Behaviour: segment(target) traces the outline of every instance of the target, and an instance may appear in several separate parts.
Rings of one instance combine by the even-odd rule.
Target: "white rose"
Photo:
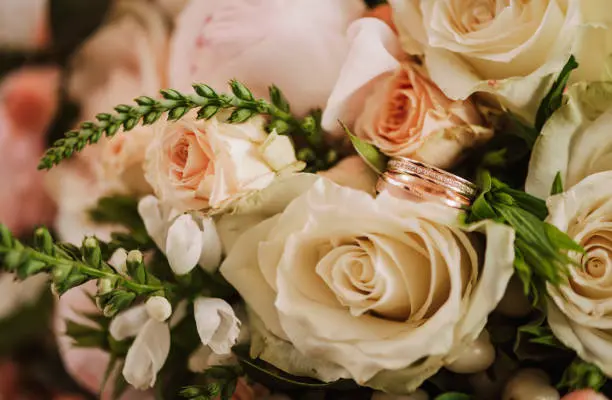
[[[399,393],[411,392],[444,365],[455,360],[462,348],[476,339],[484,327],[487,317],[504,294],[505,287],[513,272],[513,230],[489,221],[465,230],[458,225],[458,211],[429,203],[418,204],[394,198],[384,193],[375,198],[364,192],[339,186],[326,179],[305,175],[297,175],[278,182],[260,196],[260,224],[253,219],[249,228],[244,216],[225,215],[219,222],[222,240],[226,245],[228,255],[220,269],[225,278],[235,287],[252,310],[253,354],[292,373],[312,376],[327,381],[353,377],[358,383]],[[300,184],[303,192],[290,202],[280,202],[277,196],[296,189]],[[226,235],[225,225],[245,231],[237,238]],[[471,231],[482,231],[487,237],[485,247]]]
[[[281,170],[298,166],[293,146],[289,138],[275,133],[267,134],[264,129],[264,121],[262,117],[255,117],[242,124],[230,124],[223,121],[224,115],[206,120],[196,120],[196,113],[190,113],[177,122],[169,122],[159,125],[152,143],[147,150],[145,171],[147,179],[159,199],[180,211],[221,208],[251,192],[263,189],[270,184]]]
[[[555,176],[559,171],[566,190],[570,188],[591,174],[612,169],[612,137],[608,128],[612,122],[612,83],[595,82],[593,83],[581,83],[571,86],[567,94],[567,102],[560,107],[545,124],[532,152],[525,188],[528,193],[545,199],[550,193]]]
[[[547,289],[550,299],[547,303],[549,324],[555,335],[567,346],[575,350],[582,359],[595,364],[608,376],[612,376],[612,210],[612,172],[608,171],[590,176],[573,186],[568,192],[549,198],[549,222],[554,225],[584,247],[586,255],[574,254],[578,266],[569,265],[569,280],[566,284],[556,287],[548,285]]]
[[[507,107],[527,118],[532,119],[541,99],[548,89],[555,74],[559,72],[571,53],[577,57],[581,67],[574,77],[581,80],[597,80],[602,77],[604,61],[612,49],[612,32],[609,28],[612,15],[608,2],[601,0],[535,0],[531,1],[485,0],[460,1],[446,0],[389,0],[395,12],[394,19],[407,51],[414,54],[423,54],[432,78],[448,96],[454,99],[465,99],[473,92],[482,91],[495,93]]]

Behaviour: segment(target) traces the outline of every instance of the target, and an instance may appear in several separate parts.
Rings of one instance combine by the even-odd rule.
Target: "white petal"
[[[140,331],[145,323],[150,319],[146,309],[145,305],[141,304],[120,313],[111,321],[109,328],[110,333],[113,338],[120,341],[130,337],[136,336]]]
[[[268,135],[264,143],[258,148],[263,158],[270,167],[275,171],[279,171],[292,164],[297,162],[293,145],[290,138],[285,135],[279,135],[274,131]]]
[[[126,263],[128,254],[126,250],[122,248],[118,248],[112,255],[108,261],[108,264],[112,266],[119,274],[126,275],[127,271]]]
[[[150,319],[143,327],[130,348],[126,356],[123,372],[124,377],[128,383],[137,388],[143,390],[154,386],[158,372],[163,366],[167,358],[170,348],[170,331],[167,324]]]
[[[188,362],[189,371],[201,373],[213,366],[220,365],[228,365],[236,363],[236,359],[231,353],[229,354],[219,355],[214,353],[209,346],[200,345],[190,356]]]
[[[210,273],[214,273],[220,266],[222,254],[222,244],[213,219],[211,218],[206,218],[202,220],[202,230],[201,234],[203,243],[202,250],[198,264],[199,264],[201,268]]]
[[[160,296],[151,296],[146,302],[145,304],[148,315],[152,318],[160,322],[164,322],[166,320],[171,316],[172,312],[172,307],[168,300],[164,297]]]
[[[182,275],[190,272],[197,263],[201,255],[203,245],[201,232],[197,224],[190,215],[184,214],[177,218],[169,229],[166,241],[165,251],[170,266],[175,274]]]
[[[226,354],[231,352],[231,348],[236,342],[239,335],[240,327],[240,322],[236,317],[233,309],[228,303],[221,299],[200,297],[194,301],[194,315],[198,332],[202,343],[209,346],[216,354]]]
[[[143,221],[147,232],[159,248],[163,248],[165,232],[165,226],[166,222],[163,218],[160,208],[160,201],[154,196],[150,195],[140,199],[138,206],[138,211]]]

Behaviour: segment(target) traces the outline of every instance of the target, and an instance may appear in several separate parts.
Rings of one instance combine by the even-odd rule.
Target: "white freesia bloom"
[[[559,172],[566,191],[589,175],[603,171],[612,170],[612,138],[609,128],[612,123],[612,83],[595,82],[576,84],[570,87],[566,97],[567,101],[554,113],[544,126],[532,152],[525,188],[528,193],[545,199],[550,193],[555,176]]]
[[[228,255],[221,267],[222,274],[239,292],[256,316],[251,321],[253,338],[252,353],[291,373],[313,376],[328,381],[353,377],[358,383],[398,393],[412,392],[425,379],[458,356],[461,349],[479,336],[488,316],[501,298],[512,273],[514,233],[510,228],[488,221],[466,229],[458,223],[459,211],[429,203],[415,203],[394,198],[384,193],[375,198],[362,191],[341,187],[326,179],[299,175],[287,179],[263,192],[252,211],[254,216],[248,226],[246,215],[224,215],[219,222],[222,240],[228,235],[227,247]],[[297,196],[283,204],[274,194],[285,192],[282,183]],[[469,231],[478,231],[487,235],[486,245]],[[236,219],[240,221],[244,233],[235,238]]]
[[[169,301],[165,297],[159,296],[152,296],[147,299],[145,304],[146,310],[148,314],[151,318],[160,322],[166,321],[172,314],[172,307]]]
[[[119,248],[113,253],[107,263],[114,268],[119,274],[126,275],[127,273],[127,262],[128,252],[123,248]]]
[[[150,318],[145,305],[141,304],[142,305],[135,306],[116,315],[110,323],[109,330],[112,337],[116,340],[121,341],[137,335],[145,324]]]
[[[161,251],[165,253],[168,259],[170,266],[175,274],[180,275],[188,273],[197,265],[209,273],[215,272],[220,264],[222,253],[222,245],[213,219],[199,213],[181,214],[153,196],[147,196],[139,201],[138,210],[144,222],[146,230]]]
[[[170,347],[170,332],[168,324],[157,321],[153,319],[149,319],[144,325],[136,337],[126,356],[123,372],[124,377],[128,383],[139,389],[146,389],[154,386],[156,380],[157,374],[163,366],[169,353]]]
[[[223,355],[230,353],[233,345],[237,342],[240,331],[240,322],[236,316],[232,307],[225,301],[221,299],[200,297],[194,301],[194,315],[198,333],[203,344],[209,347],[214,353]]]
[[[493,92],[509,108],[527,118],[532,119],[540,101],[570,55],[575,54],[581,66],[573,78],[581,80],[600,80],[604,72],[604,61],[612,50],[612,31],[609,26],[612,13],[606,0],[535,0],[531,1],[487,0],[483,1],[427,0],[389,0],[395,12],[394,18],[405,48],[411,54],[423,54],[432,78],[450,98],[462,99],[477,91]]]
[[[612,376],[612,179],[612,171],[606,171],[587,177],[566,192],[549,198],[549,222],[567,234],[585,249],[586,255],[574,255],[579,266],[569,265],[569,282],[556,288],[550,285],[547,288],[551,300],[547,301],[549,323],[555,335],[566,345],[575,350],[582,359],[595,364],[608,376]]]

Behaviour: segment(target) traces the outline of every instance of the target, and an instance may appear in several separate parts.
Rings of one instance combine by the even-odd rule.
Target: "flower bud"
[[[171,316],[172,312],[172,307],[168,300],[164,297],[160,296],[151,296],[146,302],[146,310],[150,317],[160,322],[164,322]]]
[[[97,287],[98,289],[97,294],[99,295],[103,295],[109,293],[113,288],[113,282],[108,278],[102,278],[98,280],[98,284]]]
[[[86,262],[93,266],[97,268],[100,266],[101,260],[101,250],[98,241],[93,237],[87,237],[83,243],[83,255]]]
[[[525,369],[519,371],[507,384],[504,390],[503,396],[503,400],[529,400],[533,399],[544,400],[559,400],[560,396],[556,389],[549,384],[549,378],[543,371],[535,369]]]
[[[141,251],[137,250],[131,250],[127,255],[127,256],[126,260],[127,264],[139,264],[143,262],[143,255]]]
[[[53,250],[53,240],[48,230],[43,227],[41,227],[35,230],[35,246],[39,249],[46,254],[52,254]]]
[[[495,361],[495,350],[490,341],[488,333],[483,330],[479,337],[471,344],[466,346],[455,360],[446,366],[446,369],[456,373],[469,374],[480,372],[485,370]]]
[[[118,248],[112,255],[108,261],[108,264],[112,266],[115,270],[115,271],[121,275],[127,275],[127,260],[128,254],[126,250],[122,248]]]
[[[53,269],[52,275],[55,282],[61,282],[67,279],[73,268],[74,267],[70,264],[66,263],[61,263],[56,265]]]

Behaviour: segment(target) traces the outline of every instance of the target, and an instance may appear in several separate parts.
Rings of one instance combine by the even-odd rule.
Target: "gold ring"
[[[394,196],[415,201],[431,201],[440,203],[450,207],[462,209],[470,206],[477,194],[477,187],[469,181],[448,172],[421,162],[402,157],[394,157],[388,162],[387,169],[379,178],[376,188],[377,192],[387,191]]]

